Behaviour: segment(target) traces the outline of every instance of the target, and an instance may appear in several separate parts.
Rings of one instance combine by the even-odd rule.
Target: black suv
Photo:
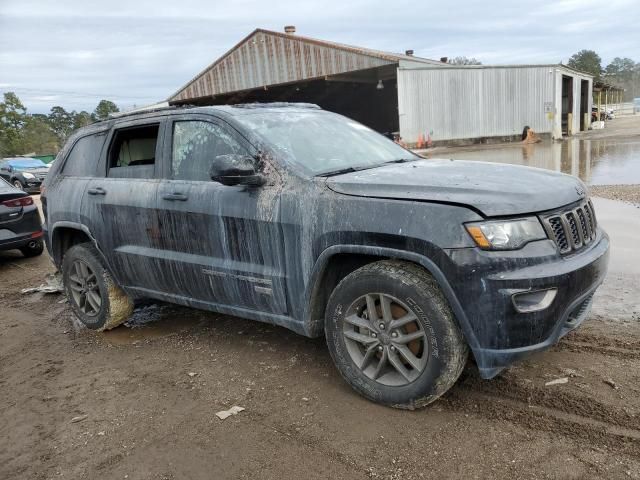
[[[361,394],[382,404],[411,409],[434,401],[455,383],[471,352],[483,378],[490,378],[519,358],[547,348],[583,321],[590,309],[592,296],[607,272],[609,239],[598,223],[584,184],[575,177],[534,168],[477,162],[425,160],[353,120],[304,104],[258,104],[250,105],[166,109],[115,118],[80,129],[62,150],[46,181],[43,196],[47,246],[55,264],[62,269],[66,291],[77,317],[91,329],[110,329],[126,320],[137,298],[156,299],[276,324],[310,337],[324,336],[339,372]]]
[[[41,185],[49,171],[49,167],[41,159],[31,158],[19,157],[17,158],[7,158],[0,160],[0,177],[1,177],[16,187],[29,193],[39,193]]]

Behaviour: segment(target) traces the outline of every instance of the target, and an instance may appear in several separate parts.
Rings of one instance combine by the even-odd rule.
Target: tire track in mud
[[[325,441],[307,433],[297,430],[295,426],[273,420],[269,415],[258,411],[253,411],[248,415],[252,420],[267,430],[275,433],[284,440],[289,442],[298,447],[303,447],[322,454],[326,458],[333,460],[355,474],[367,475],[370,471],[350,455],[341,452],[334,449]]]
[[[576,353],[592,353],[619,358],[627,360],[640,360],[640,339],[636,338],[622,338],[614,336],[597,335],[581,332],[577,332],[564,339],[554,346],[554,350],[559,351],[568,351]]]
[[[595,399],[569,391],[565,391],[557,389],[543,389],[532,384],[519,382],[499,377],[489,382],[474,377],[462,380],[461,385],[466,391],[502,399],[506,399],[518,402],[528,407],[543,407],[551,410],[595,420],[612,425],[629,428],[640,431],[640,416],[635,416],[617,407],[603,403]]]
[[[603,345],[585,342],[573,341],[563,341],[554,348],[557,351],[568,351],[574,353],[593,353],[617,358],[627,360],[640,360],[640,346],[636,347],[638,349],[630,349],[622,347]]]
[[[533,431],[542,431],[567,437],[573,440],[579,439],[585,441],[589,445],[601,446],[629,456],[636,457],[640,456],[640,430],[625,428],[573,414],[535,405],[528,405],[522,402],[497,397],[490,395],[469,391],[460,390],[443,402],[447,408],[457,411],[465,411],[481,417],[496,421],[506,421]]]
[[[640,418],[615,407],[607,405],[592,399],[557,390],[547,391],[532,386],[510,382],[499,378],[487,383],[476,377],[462,379],[458,387],[453,389],[442,401],[443,406],[452,411],[462,411],[492,420],[505,421],[536,431],[544,431],[586,441],[590,444],[595,444],[609,448],[628,455],[640,456]]]

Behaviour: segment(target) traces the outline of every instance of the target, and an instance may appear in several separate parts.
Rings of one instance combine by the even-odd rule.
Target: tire
[[[24,191],[24,187],[21,181],[17,179],[14,179],[12,183],[14,187]]]
[[[109,272],[105,267],[95,247],[90,243],[76,244],[64,254],[62,265],[63,283],[67,297],[75,315],[88,328],[99,331],[110,330],[125,322],[133,312],[133,303],[123,290],[117,285]]]
[[[38,256],[42,254],[44,250],[44,245],[42,239],[30,241],[29,244],[25,246],[20,248],[21,253],[26,257],[33,257]]]
[[[381,404],[397,408],[410,409],[420,408],[434,401],[454,385],[465,367],[468,355],[468,349],[448,303],[435,280],[423,268],[407,262],[387,260],[369,264],[351,273],[340,282],[329,299],[325,317],[325,330],[328,347],[334,363],[343,377],[355,390],[368,399]],[[376,315],[376,322],[370,322],[371,315]]]

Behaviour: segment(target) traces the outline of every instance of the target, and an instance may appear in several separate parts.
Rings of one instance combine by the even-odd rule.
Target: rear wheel
[[[325,320],[326,333],[329,350],[340,373],[355,390],[373,401],[398,408],[416,409],[434,401],[451,387],[461,374],[466,362],[468,350],[447,302],[434,279],[423,269],[407,262],[381,261],[364,266],[344,278],[331,295]]]
[[[128,319],[133,310],[133,303],[123,290],[117,286],[111,275],[104,266],[96,249],[91,243],[84,243],[73,246],[65,253],[62,266],[63,282],[67,296],[75,314],[86,327],[101,331],[114,328]]]
[[[44,249],[44,245],[42,240],[38,239],[39,240],[33,240],[29,242],[26,246],[20,248],[21,253],[26,257],[33,257],[41,255]]]

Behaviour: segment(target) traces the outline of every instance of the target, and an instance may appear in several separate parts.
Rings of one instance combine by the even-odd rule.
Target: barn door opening
[[[562,134],[567,136],[572,134],[573,106],[573,78],[568,76],[562,75],[562,110],[561,114],[562,128]]]

